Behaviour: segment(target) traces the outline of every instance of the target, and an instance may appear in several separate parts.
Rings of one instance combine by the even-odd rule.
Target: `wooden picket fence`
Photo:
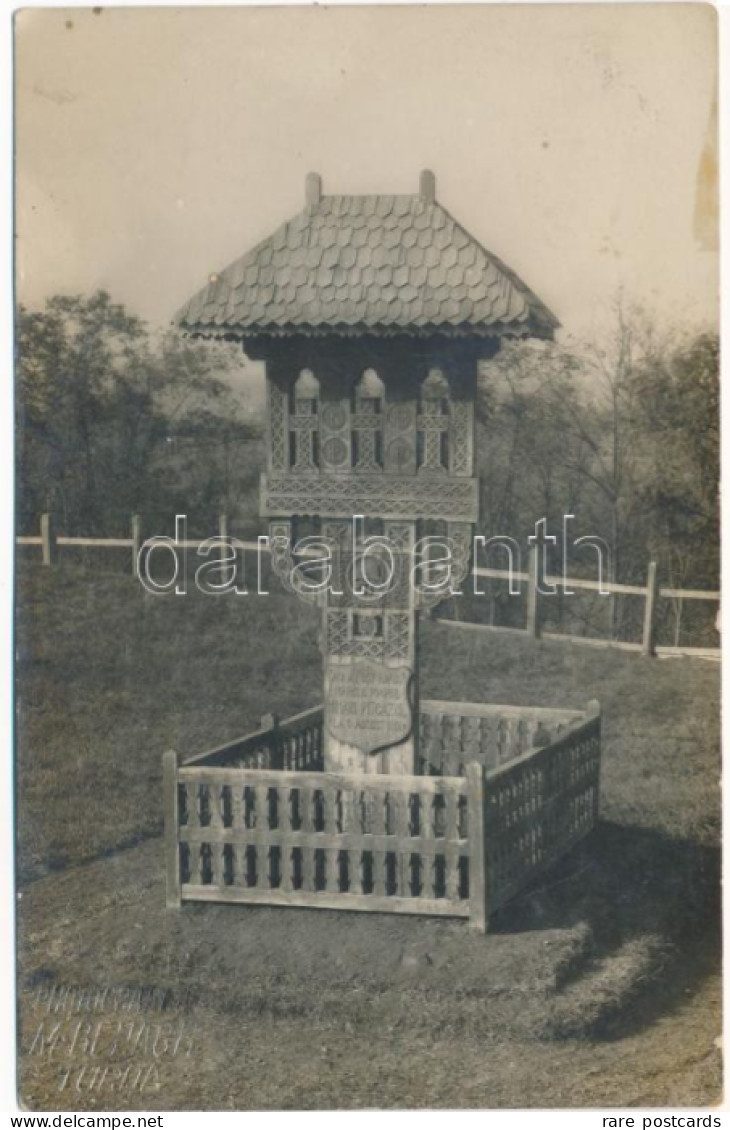
[[[649,563],[645,585],[633,585],[604,580],[599,583],[590,579],[549,575],[544,578],[547,584],[568,590],[599,592],[613,596],[636,596],[644,598],[644,615],[641,641],[631,642],[544,631],[541,624],[537,561],[538,546],[532,545],[528,571],[511,571],[473,565],[472,576],[527,584],[527,608],[524,628],[491,625],[439,618],[439,623],[467,631],[521,633],[529,636],[595,647],[606,647],[642,653],[647,656],[682,656],[707,659],[720,659],[722,649],[685,646],[656,646],[657,600],[720,602],[720,591],[683,589],[659,586],[657,566],[653,561]],[[16,545],[41,547],[44,565],[56,564],[59,547],[129,550],[132,575],[137,576],[140,549],[143,543],[142,523],[139,515],[131,515],[129,536],[120,538],[99,538],[60,536],[56,534],[53,516],[48,513],[41,515],[39,536],[17,536]],[[255,553],[269,552],[266,543],[236,539],[239,549]],[[228,515],[222,513],[218,518],[216,534],[220,537],[229,537]],[[193,550],[203,545],[203,539],[190,538],[179,543],[179,548]]]
[[[424,704],[422,725],[431,738],[422,764],[427,775],[340,774],[321,770],[322,714],[321,706],[281,723],[269,715],[255,733],[181,763],[173,750],[164,755],[165,831],[168,907],[178,907],[182,901],[213,901],[463,917],[483,933],[490,915],[591,830],[597,820],[600,764],[600,710],[595,702],[585,711],[546,711],[439,702]],[[438,770],[448,761],[463,772],[444,775]],[[461,719],[459,731],[443,724],[443,720]],[[533,739],[547,743],[523,749]]]
[[[599,582],[589,579],[546,574],[544,580],[546,584],[558,589],[592,592],[608,596],[636,596],[644,599],[644,609],[641,642],[597,638],[543,630],[540,609],[545,597],[541,597],[538,584],[538,545],[531,545],[529,557],[529,570],[525,572],[475,566],[472,575],[504,581],[525,583],[527,587],[526,621],[523,628],[438,618],[440,624],[476,632],[522,633],[532,637],[595,647],[605,647],[641,653],[648,657],[681,655],[690,658],[721,659],[721,648],[657,645],[656,638],[658,602],[660,598],[678,601],[700,601],[720,604],[721,592],[714,590],[695,590],[659,586],[657,563],[650,560],[645,585],[626,584],[603,579]]]

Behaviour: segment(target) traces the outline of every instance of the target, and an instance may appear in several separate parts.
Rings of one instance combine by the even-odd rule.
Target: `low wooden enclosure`
[[[329,773],[322,770],[322,707],[315,708],[281,723],[268,715],[257,732],[179,764],[175,751],[164,754],[165,832],[168,906],[175,907],[187,899],[468,917],[477,930],[485,931],[489,916],[594,827],[598,810],[600,755],[600,711],[596,702],[583,712],[426,701],[420,705],[421,775],[400,776]]]

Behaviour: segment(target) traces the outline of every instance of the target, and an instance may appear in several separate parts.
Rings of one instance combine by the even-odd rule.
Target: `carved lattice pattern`
[[[390,475],[359,474],[355,475],[300,478],[293,474],[273,475],[263,482],[262,505],[267,514],[339,516],[347,517],[356,514],[388,518],[440,518],[473,523],[477,518],[477,482],[472,478],[459,478],[448,476],[437,479]]]
[[[271,466],[274,471],[286,471],[289,465],[288,454],[288,425],[287,421],[288,409],[288,399],[286,393],[270,380],[269,385],[269,429]]]
[[[472,402],[468,400],[452,400],[450,406],[450,436],[449,443],[450,469],[453,474],[462,475],[471,475],[473,471],[473,411]]]

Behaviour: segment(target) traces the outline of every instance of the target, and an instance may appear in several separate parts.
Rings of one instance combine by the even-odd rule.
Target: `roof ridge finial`
[[[306,204],[308,208],[313,209],[317,208],[321,202],[322,194],[322,179],[320,174],[316,172],[311,172],[307,174],[305,181],[305,194]]]
[[[436,198],[436,178],[434,173],[430,169],[426,169],[421,172],[420,177],[419,194],[423,202],[428,203],[434,203]]]

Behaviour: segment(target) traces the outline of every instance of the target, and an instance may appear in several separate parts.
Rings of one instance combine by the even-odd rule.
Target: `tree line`
[[[209,527],[212,514],[231,507],[254,487],[258,472],[252,450],[261,446],[261,424],[251,420],[237,376],[242,356],[232,345],[190,342],[173,332],[154,333],[101,290],[91,296],[54,296],[39,312],[20,307],[17,319],[16,445],[18,473],[17,523],[22,530],[35,529],[39,512],[53,510],[61,530],[75,534],[110,536],[127,525],[131,512],[142,512],[147,520],[165,529],[179,510]]]
[[[557,545],[551,546],[551,563],[556,573],[563,569],[563,548],[560,537],[564,514],[575,514],[574,534],[602,537],[610,549],[608,579],[630,584],[645,584],[648,560],[656,560],[663,585],[674,588],[719,589],[719,339],[713,332],[660,332],[645,312],[616,303],[609,327],[601,338],[568,346],[554,343],[505,343],[495,359],[483,365],[480,375],[478,409],[478,449],[482,522],[490,532],[514,537],[522,546],[537,519],[546,517],[548,531],[558,535]],[[611,633],[620,637],[640,610],[621,598],[608,601]],[[715,613],[717,608],[688,610],[687,602],[674,602],[674,635],[680,634],[682,616]],[[605,598],[598,613],[595,600],[583,602],[586,617],[607,616]],[[586,570],[595,569],[595,551],[584,548]],[[573,574],[581,553],[572,549],[570,570]]]

